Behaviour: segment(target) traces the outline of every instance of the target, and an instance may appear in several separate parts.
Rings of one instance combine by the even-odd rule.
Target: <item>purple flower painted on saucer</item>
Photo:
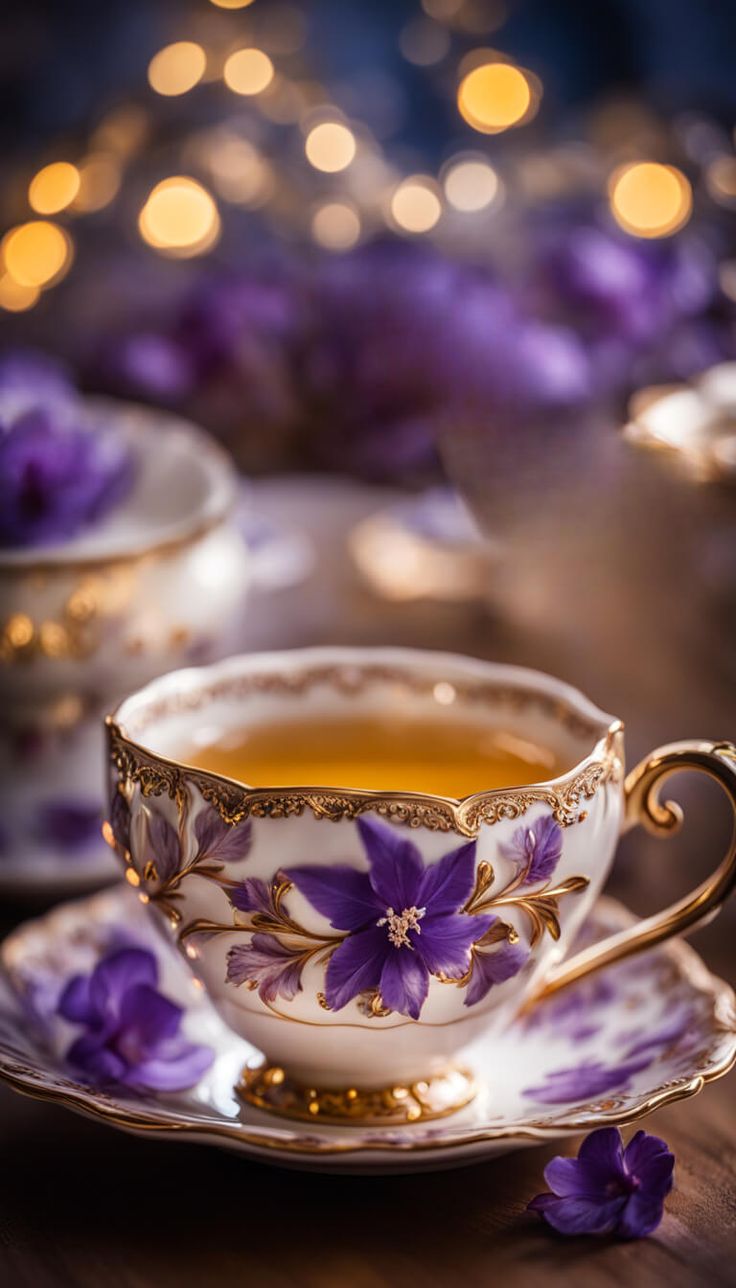
[[[472,892],[475,870],[475,842],[470,842],[449,853],[427,868],[417,847],[397,830],[365,817],[356,823],[371,867],[367,874],[343,864],[331,867],[305,866],[288,870],[286,876],[335,929],[350,932],[331,955],[326,973],[325,998],[331,1010],[339,1010],[365,990],[378,990],[384,1007],[417,1020],[427,996],[430,974],[460,980],[469,969],[471,947],[486,934],[496,918],[490,915],[467,915],[461,911]]]
[[[83,1027],[84,1033],[75,1039],[66,1053],[66,1061],[94,1085],[123,1086],[138,1091],[179,1091],[194,1085],[212,1063],[215,1054],[209,1047],[191,1042],[180,1032],[183,1010],[157,990],[158,964],[152,952],[136,948],[123,948],[104,956],[89,975],[76,975],[68,983],[59,1000],[58,1013],[69,1022]]]
[[[612,1090],[625,1088],[634,1074],[648,1067],[653,1056],[648,1052],[639,1054],[613,1065],[587,1060],[576,1066],[550,1072],[545,1075],[545,1082],[538,1086],[524,1089],[523,1095],[545,1104],[577,1103],[591,1097],[596,1097]]]
[[[538,1195],[529,1203],[529,1210],[537,1212],[555,1230],[566,1235],[614,1235],[623,1239],[634,1239],[648,1236],[662,1220],[664,1201],[673,1185],[674,1157],[663,1140],[642,1131],[636,1133],[625,1148],[619,1130],[612,1127],[595,1130],[583,1141],[577,1158],[555,1157],[544,1170],[544,1177],[551,1191]]]
[[[133,480],[134,468],[129,448],[116,434],[85,425],[71,401],[19,406],[0,398],[0,547],[31,547],[67,540],[104,515],[125,496]]]
[[[549,879],[554,872],[561,856],[563,839],[561,828],[551,815],[543,815],[531,826],[521,826],[515,830],[509,843],[499,845],[499,851],[502,857],[515,864],[524,875],[522,884],[526,885]]]

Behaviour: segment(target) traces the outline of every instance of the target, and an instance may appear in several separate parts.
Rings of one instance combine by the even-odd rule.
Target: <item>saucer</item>
[[[732,989],[711,975],[691,947],[676,941],[605,971],[541,1003],[499,1036],[482,1038],[466,1055],[481,1090],[467,1107],[442,1120],[390,1128],[297,1124],[241,1102],[233,1090],[246,1063],[253,1064],[261,1054],[225,1027],[179,957],[161,936],[130,889],[117,888],[63,906],[15,930],[0,949],[0,1076],[19,1092],[60,1104],[135,1134],[216,1144],[253,1158],[310,1170],[368,1173],[446,1168],[483,1160],[535,1142],[552,1141],[606,1124],[628,1125],[665,1104],[697,1094],[707,1082],[723,1076],[736,1061],[736,1001]],[[185,1009],[184,1032],[213,1048],[215,1057],[209,1071],[189,1091],[132,1096],[83,1084],[63,1062],[70,1034],[55,1014],[59,994],[72,973],[89,972],[101,954],[124,944],[147,947],[159,960],[161,990]],[[604,898],[595,906],[585,936],[586,943],[631,924],[631,914],[618,904]]]

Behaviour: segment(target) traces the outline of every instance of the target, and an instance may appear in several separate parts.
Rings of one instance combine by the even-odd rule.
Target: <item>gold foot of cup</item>
[[[423,1122],[448,1116],[470,1103],[478,1090],[469,1071],[454,1067],[418,1081],[379,1088],[318,1088],[300,1083],[288,1077],[281,1067],[262,1064],[254,1067],[246,1066],[237,1087],[238,1095],[249,1104],[292,1119],[330,1124],[353,1124],[359,1126],[380,1126]]]

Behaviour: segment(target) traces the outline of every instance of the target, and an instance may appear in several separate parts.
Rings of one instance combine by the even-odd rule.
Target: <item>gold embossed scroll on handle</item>
[[[675,802],[661,802],[659,792],[665,781],[679,771],[701,771],[719,783],[729,798],[734,816],[732,836],[727,855],[712,875],[688,895],[659,913],[637,922],[634,926],[611,936],[565,961],[550,974],[531,1001],[536,1001],[600,968],[652,947],[699,924],[718,911],[736,883],[736,745],[728,742],[688,741],[665,746],[648,755],[627,777],[624,784],[625,804],[625,829],[639,823],[655,835],[666,835],[678,830],[682,820],[682,811]]]

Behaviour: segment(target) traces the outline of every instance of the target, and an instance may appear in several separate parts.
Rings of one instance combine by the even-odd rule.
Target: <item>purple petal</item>
[[[664,1196],[650,1194],[640,1191],[629,1198],[621,1215],[617,1228],[617,1232],[622,1239],[635,1239],[648,1236],[661,1222],[664,1209]]]
[[[331,867],[307,866],[288,869],[285,874],[308,900],[316,910],[328,919],[334,928],[347,931],[354,931],[376,921],[378,917],[384,910],[374,894],[368,875],[346,865],[336,865]]]
[[[126,1085],[144,1090],[165,1091],[174,1091],[183,1090],[194,1085],[212,1064],[214,1060],[214,1051],[208,1046],[184,1042],[179,1044],[176,1054],[165,1058],[155,1058],[139,1062],[128,1070],[121,1079]]]
[[[224,863],[241,861],[249,855],[252,839],[252,827],[250,818],[245,818],[233,825],[226,823],[215,808],[209,807],[200,812],[195,819],[194,832],[200,854]]]
[[[326,973],[326,1000],[331,1010],[339,1010],[364,990],[379,988],[383,966],[388,954],[398,951],[390,945],[385,929],[372,926],[367,929],[351,935],[342,942],[331,956]]]
[[[266,882],[259,878],[247,878],[238,886],[229,892],[229,898],[232,905],[239,910],[245,912],[260,912],[269,914],[273,912],[270,889]]]
[[[391,1010],[417,1020],[428,992],[429,978],[428,972],[418,954],[407,948],[393,949],[386,958],[382,969],[380,981],[380,994],[385,1006]]]
[[[100,1015],[117,1014],[128,989],[137,984],[145,984],[155,987],[158,976],[158,966],[155,956],[150,951],[136,948],[123,948],[106,956],[96,966],[90,979],[90,999],[95,1012]]]
[[[414,948],[431,974],[441,973],[457,979],[467,970],[471,945],[483,936],[495,919],[492,915],[471,916],[464,914],[453,913],[440,916],[429,915],[420,920],[420,933],[413,937]]]
[[[369,817],[358,818],[357,825],[371,866],[370,879],[371,885],[383,910],[392,907],[397,911],[414,906],[421,907],[420,894],[425,869],[417,847],[394,828]]]
[[[515,830],[509,843],[500,845],[499,852],[504,858],[520,867],[527,868],[524,884],[529,884],[548,879],[553,873],[561,856],[563,835],[562,830],[551,815],[546,815],[536,820],[531,826],[523,825]]]
[[[551,1072],[546,1075],[546,1084],[524,1089],[524,1096],[536,1099],[545,1104],[559,1104],[578,1101],[625,1086],[633,1074],[648,1066],[650,1061],[644,1058],[619,1065],[607,1066],[597,1061],[585,1061],[576,1067]]]
[[[426,868],[419,893],[419,906],[427,908],[432,914],[451,913],[457,912],[465,903],[472,892],[475,872],[476,841],[471,841],[444,856],[436,863]]]
[[[127,1067],[124,1059],[105,1045],[104,1040],[94,1034],[86,1033],[75,1041],[68,1050],[65,1058],[69,1064],[81,1070],[89,1078],[98,1083],[103,1084],[117,1081],[125,1074]]]
[[[610,1233],[615,1229],[621,1212],[626,1202],[625,1196],[621,1196],[604,1203],[585,1198],[563,1198],[555,1199],[550,1196],[538,1196],[548,1200],[542,1204],[535,1200],[529,1205],[531,1210],[538,1211],[545,1221],[562,1234],[571,1235],[593,1234],[598,1235]]]
[[[148,842],[151,852],[150,857],[154,860],[160,881],[164,882],[170,880],[180,869],[182,856],[180,842],[177,832],[165,817],[158,813],[152,813],[148,820]]]
[[[287,947],[272,936],[256,933],[248,944],[239,944],[230,949],[227,956],[227,981],[236,985],[247,983],[257,983],[259,995],[264,1002],[273,1003],[279,996],[291,1002],[301,988],[301,976],[303,965],[303,954]]]
[[[663,1198],[672,1189],[672,1178],[675,1160],[666,1143],[659,1138],[640,1130],[632,1138],[624,1151],[623,1159],[626,1172],[630,1177],[638,1179],[642,1188],[650,1194],[657,1194]]]
[[[84,1024],[93,1024],[98,1018],[97,1012],[93,1008],[90,996],[90,976],[80,974],[70,979],[61,995],[58,1004],[58,1012],[63,1018],[75,1023]]]
[[[590,1177],[608,1181],[613,1177],[624,1178],[623,1144],[620,1132],[616,1127],[596,1129],[584,1138],[578,1153],[578,1161]]]
[[[529,955],[529,949],[520,944],[511,944],[507,941],[493,951],[487,952],[480,950],[474,954],[472,975],[466,993],[464,1001],[465,1006],[475,1005],[485,997],[492,987],[503,983],[517,975],[525,965]]]
[[[120,1008],[120,1022],[122,1030],[128,1030],[119,1038],[120,1050],[133,1045],[137,1048],[136,1059],[142,1050],[150,1049],[160,1042],[177,1034],[183,1013],[182,1008],[171,1001],[147,983],[133,985],[127,990]]]

